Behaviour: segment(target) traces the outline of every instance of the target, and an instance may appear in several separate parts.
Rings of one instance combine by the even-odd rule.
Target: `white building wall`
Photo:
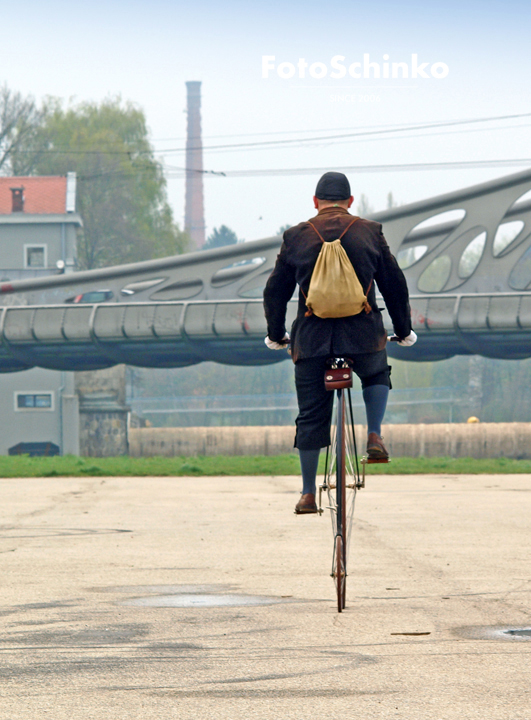
[[[0,375],[0,417],[2,418],[0,436],[0,454],[7,454],[9,448],[21,442],[52,442],[62,448],[61,429],[61,386],[67,373],[63,373],[39,368],[34,368],[26,371]],[[52,393],[52,408],[32,408],[18,409],[16,401],[17,393],[29,395]]]

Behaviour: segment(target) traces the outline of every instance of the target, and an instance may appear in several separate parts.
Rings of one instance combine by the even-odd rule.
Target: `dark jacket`
[[[374,283],[378,285],[393,323],[395,334],[403,339],[411,333],[411,323],[407,284],[404,275],[390,251],[382,232],[381,224],[360,218],[354,223],[341,240],[365,292],[371,287],[367,296],[372,311],[344,318],[320,318],[314,315],[305,316],[307,309],[305,301],[314,267],[322,245],[320,238],[308,222],[303,222],[284,233],[282,246],[273,271],[264,289],[264,305],[269,339],[281,343],[286,331],[285,322],[287,304],[299,284],[298,313],[291,329],[292,358],[294,362],[305,358],[327,356],[345,356],[378,351],[386,347],[386,335],[380,310],[377,306]],[[336,240],[354,217],[345,209],[338,207],[326,207],[311,220],[326,242]]]

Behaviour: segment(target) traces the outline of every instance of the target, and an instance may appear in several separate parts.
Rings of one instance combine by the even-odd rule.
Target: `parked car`
[[[67,303],[88,303],[92,304],[97,303],[107,302],[113,299],[114,295],[111,290],[98,290],[94,291],[91,291],[68,298],[64,301]]]

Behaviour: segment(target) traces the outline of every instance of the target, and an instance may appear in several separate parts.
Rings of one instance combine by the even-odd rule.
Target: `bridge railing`
[[[267,329],[261,299],[228,300],[204,300],[33,306],[4,306],[0,312],[0,371],[14,371],[37,365],[53,369],[94,369],[120,363],[150,367],[170,367],[210,360],[232,364],[264,364],[278,362],[287,357],[282,353],[270,353],[262,343]],[[489,294],[415,295],[411,297],[413,325],[420,340],[412,349],[389,348],[392,355],[409,360],[434,360],[458,354],[479,353],[494,357],[531,357],[531,292]],[[289,327],[296,315],[297,302],[290,301],[285,324]],[[391,323],[387,317],[386,326],[391,331]]]
[[[217,301],[203,301],[126,303],[3,307],[0,312],[0,339],[6,344],[14,344],[58,342],[62,343],[141,339],[150,340],[186,337],[191,338],[208,338],[264,335],[266,327],[262,300],[221,300]],[[421,333],[434,333],[459,330],[469,332],[488,330],[531,330],[531,291],[522,293],[419,295],[410,296],[414,329]],[[297,302],[291,301],[288,306],[286,323],[288,328],[296,314]]]
[[[22,343],[77,342],[137,339],[149,340],[185,337],[210,338],[239,335],[247,336],[264,335],[266,326],[261,300],[225,300],[219,301],[162,302],[95,304],[3,307],[0,314],[0,339],[7,344]],[[287,315],[287,323],[291,324],[296,314],[296,302],[290,302]]]
[[[528,330],[531,326],[531,292],[513,292],[509,293],[479,293],[432,295],[411,295],[412,317],[416,332],[439,332],[447,330],[457,331],[508,330]]]

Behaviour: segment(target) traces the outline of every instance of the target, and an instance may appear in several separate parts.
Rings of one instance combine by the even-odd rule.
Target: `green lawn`
[[[99,458],[83,458],[72,456],[45,458],[31,458],[27,456],[0,456],[0,477],[104,476],[167,476],[256,475],[270,476],[300,474],[297,455],[270,456],[164,457],[137,458],[125,457]],[[394,458],[391,463],[368,466],[367,471],[371,474],[432,474],[531,473],[531,460],[516,460],[503,458],[478,460],[470,458]],[[324,468],[324,454],[320,464],[320,473]]]

